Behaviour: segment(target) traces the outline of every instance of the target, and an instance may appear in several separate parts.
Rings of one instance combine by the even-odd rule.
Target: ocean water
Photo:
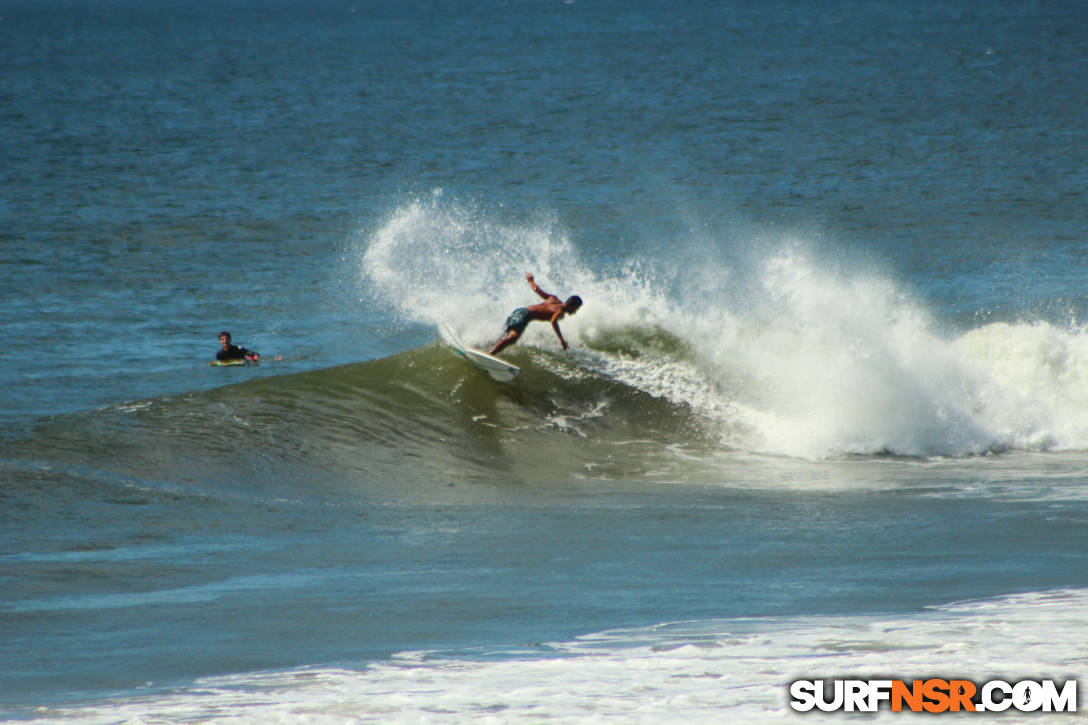
[[[1088,667],[1088,95],[1088,10],[1079,2],[734,2],[229,0],[0,0],[0,330],[0,719],[66,723],[309,722],[748,722],[806,719],[788,708],[788,683],[818,677],[1082,678]],[[526,271],[551,293],[583,296],[585,308],[561,322],[569,352],[540,324],[504,355],[523,370],[514,383],[497,384],[456,356],[438,334],[445,323],[478,347],[495,340],[510,309],[532,302]],[[264,356],[259,367],[211,368],[220,329]]]

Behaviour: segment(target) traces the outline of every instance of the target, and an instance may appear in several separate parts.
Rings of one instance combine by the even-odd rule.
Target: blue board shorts
[[[524,330],[532,319],[532,313],[526,308],[517,308],[508,317],[505,323],[505,331],[515,330],[520,336]]]

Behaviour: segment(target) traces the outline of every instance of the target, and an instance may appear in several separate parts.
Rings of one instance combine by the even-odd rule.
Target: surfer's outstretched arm
[[[544,291],[536,284],[532,273],[527,273],[526,278],[531,288],[537,295],[546,300],[550,299],[554,296]]]
[[[568,345],[561,332],[558,323],[558,319],[562,313],[558,311],[551,319],[551,325],[561,344],[561,346],[564,351],[568,350]]]

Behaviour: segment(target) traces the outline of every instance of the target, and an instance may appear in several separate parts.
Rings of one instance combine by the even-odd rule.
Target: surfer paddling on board
[[[236,360],[247,360],[251,362],[258,362],[260,358],[259,354],[241,347],[233,345],[231,336],[229,332],[223,330],[218,337],[221,347],[216,356],[217,361],[224,362]]]
[[[574,315],[583,304],[580,296],[574,295],[563,302],[557,297],[544,291],[536,284],[532,273],[526,273],[526,279],[533,291],[546,301],[531,306],[516,309],[508,317],[505,324],[505,335],[490,349],[489,354],[495,355],[516,342],[532,320],[550,321],[564,351],[569,348],[559,328],[558,321],[568,314]]]

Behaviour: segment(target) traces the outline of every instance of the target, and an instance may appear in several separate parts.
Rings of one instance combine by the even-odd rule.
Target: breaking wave
[[[505,224],[437,195],[402,206],[371,236],[361,241],[362,275],[371,293],[380,296],[407,320],[430,325],[451,324],[480,346],[494,339],[507,312],[531,299],[522,274],[532,270],[543,287],[561,296],[578,292],[587,302],[578,315],[563,321],[564,333],[578,348],[564,360],[570,375],[592,375],[623,390],[687,409],[700,429],[723,448],[811,459],[853,455],[960,456],[1008,450],[1082,450],[1088,448],[1088,335],[1075,325],[1065,330],[1046,322],[989,324],[964,333],[946,334],[924,303],[886,274],[823,260],[798,240],[778,240],[744,263],[700,249],[640,256],[594,265],[583,259],[564,231],[548,220],[522,226]],[[542,352],[559,350],[547,325],[530,326],[524,342]]]

